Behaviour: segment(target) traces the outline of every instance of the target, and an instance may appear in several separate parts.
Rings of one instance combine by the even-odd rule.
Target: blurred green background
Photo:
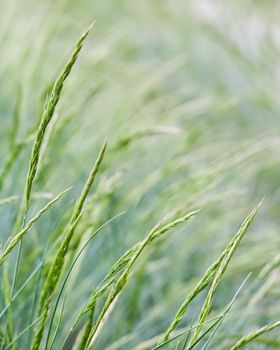
[[[92,244],[75,270],[68,287],[62,328],[59,333],[56,349],[92,290],[120,255],[140,239],[166,214],[179,208],[187,211],[202,207],[200,214],[148,249],[137,265],[135,271],[98,340],[96,349],[151,349],[150,340],[166,329],[186,294],[220,252],[253,207],[265,196],[262,208],[232,261],[215,297],[212,314],[222,310],[230,300],[248,273],[252,274],[236,304],[212,343],[212,349],[227,349],[234,339],[255,327],[278,320],[280,309],[279,269],[278,264],[257,287],[252,287],[261,269],[279,254],[280,192],[280,115],[280,60],[279,1],[192,1],[174,0],[108,1],[1,0],[0,25],[1,64],[0,69],[0,200],[15,195],[11,204],[0,206],[1,243],[5,242],[12,231],[24,185],[34,133],[38,126],[46,97],[80,34],[95,20],[95,25],[65,87],[54,118],[49,128],[34,190],[30,217],[34,214],[48,198],[69,186],[73,186],[71,192],[31,229],[24,243],[24,257],[20,267],[19,286],[35,266],[47,242],[57,238],[104,140],[108,140],[108,148],[102,170],[87,207],[86,232],[91,232],[111,217],[124,210],[125,214],[107,227]],[[16,142],[20,142],[19,150],[8,172],[2,175],[12,150],[11,124],[18,112],[19,120]],[[247,349],[279,349],[277,331]],[[204,294],[193,303],[181,326],[191,323],[198,314],[205,296]],[[18,332],[25,326],[24,310],[30,307],[29,291],[25,292],[23,308],[18,308],[18,322],[15,326]],[[271,345],[264,341],[272,337],[276,341]],[[10,257],[11,274],[14,256]],[[243,310],[247,314],[240,321]]]

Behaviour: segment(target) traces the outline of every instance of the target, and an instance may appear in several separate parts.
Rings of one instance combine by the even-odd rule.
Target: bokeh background
[[[81,33],[94,21],[96,21],[70,77],[67,81],[54,118],[49,128],[33,193],[30,217],[51,197],[68,186],[74,186],[68,195],[32,228],[24,243],[24,252],[20,270],[19,287],[36,265],[47,243],[56,241],[103,142],[108,140],[108,148],[102,170],[87,205],[87,215],[80,228],[80,234],[87,236],[102,223],[122,211],[127,212],[103,230],[80,260],[69,282],[62,325],[55,348],[59,349],[60,343],[93,288],[104,276],[112,264],[132,245],[145,237],[147,233],[165,214],[180,209],[188,210],[202,208],[199,215],[150,247],[136,265],[133,275],[118,302],[96,344],[96,349],[152,349],[154,338],[166,329],[184,298],[235,232],[249,212],[265,197],[261,209],[233,259],[215,296],[212,314],[218,313],[227,305],[248,273],[252,274],[230,313],[212,342],[212,349],[227,349],[239,337],[254,328],[278,320],[280,309],[279,259],[280,187],[280,118],[279,114],[280,60],[279,1],[195,1],[171,0],[111,1],[71,0],[65,1],[1,0],[0,23],[0,200],[12,196],[11,200],[0,208],[1,243],[5,242],[12,231],[23,190],[34,133],[39,123],[45,99]],[[279,332],[276,331],[262,338],[247,349],[279,349]],[[30,307],[30,287],[24,294],[25,302],[18,305],[17,333],[27,324],[23,313]],[[190,324],[199,311],[205,296],[203,292],[187,312],[180,327]],[[259,280],[259,272],[274,260],[274,267],[263,279]],[[10,131],[18,117],[17,135]],[[14,259],[12,255],[9,262],[11,276]]]

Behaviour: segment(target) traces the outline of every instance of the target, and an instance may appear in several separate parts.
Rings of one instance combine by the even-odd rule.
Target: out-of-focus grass
[[[207,268],[219,255],[246,214],[265,196],[265,201],[259,214],[232,260],[215,293],[209,318],[222,312],[248,273],[252,274],[209,345],[211,349],[228,349],[256,329],[279,321],[279,206],[280,202],[279,181],[280,128],[279,119],[279,4],[274,1],[147,1],[66,1],[2,0],[0,22],[1,63],[0,68],[0,208],[1,244],[4,249],[13,231],[24,189],[30,154],[47,96],[66,61],[78,36],[92,21],[96,22],[65,85],[59,102],[43,140],[38,167],[31,195],[28,221],[58,193],[70,185],[74,188],[31,227],[24,239],[12,306],[7,308],[7,280],[12,283],[16,257],[15,251],[9,255],[0,271],[3,283],[0,314],[0,331],[7,331],[9,342],[36,319],[35,306],[56,250],[61,242],[75,202],[103,141],[108,140],[108,148],[94,189],[90,194],[69,248],[67,266],[80,247],[98,227],[122,211],[127,212],[108,224],[83,253],[75,265],[66,284],[64,312],[59,324],[62,301],[58,304],[50,339],[60,323],[52,349],[59,349],[75,320],[95,288],[101,283],[113,264],[136,243],[143,240],[146,232],[168,212],[173,219],[174,213],[200,208],[201,212],[187,224],[174,229],[174,234],[154,243],[141,256],[95,344],[96,349],[151,349],[163,335],[186,296],[195,286]],[[257,337],[247,349],[278,349],[279,342],[277,330]],[[188,328],[198,316],[206,296],[203,292],[194,300],[176,333]],[[29,348],[33,335],[32,328],[14,343],[18,349]],[[85,323],[81,322],[73,331],[66,348],[70,347]],[[95,306],[95,320],[105,301],[105,294]],[[165,348],[175,349],[177,341],[168,343]],[[6,323],[12,319],[12,330]],[[38,272],[27,282],[33,271]],[[180,338],[179,350],[185,339]],[[206,341],[208,333],[197,347]]]

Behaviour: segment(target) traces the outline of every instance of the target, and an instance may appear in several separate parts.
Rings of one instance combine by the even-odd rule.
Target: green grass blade
[[[52,314],[50,321],[49,329],[48,331],[46,343],[46,349],[47,347],[48,341],[49,339],[52,326],[55,314],[60,300],[65,287],[69,277],[78,260],[84,251],[91,242],[96,235],[105,227],[120,216],[124,214],[126,212],[121,212],[113,217],[107,221],[102,225],[92,234],[79,251],[70,266],[66,274],[61,286]]]
[[[162,338],[158,344],[167,340],[173,331],[181,321],[186,311],[188,306],[193,299],[203,290],[204,290],[214,277],[220,265],[224,259],[235,245],[237,240],[240,235],[240,231],[238,231],[223,251],[215,262],[210,266],[194,288],[186,297],[176,314],[170,325]],[[250,217],[249,221],[245,221],[245,225],[249,225],[251,222],[250,220],[254,217]]]
[[[37,131],[31,154],[29,168],[27,176],[25,192],[25,208],[27,207],[29,202],[33,181],[36,174],[40,153],[40,150],[42,143],[47,127],[53,116],[55,109],[60,97],[65,81],[69,75],[74,65],[83,46],[85,40],[92,26],[91,26],[78,40],[70,58],[63,69],[60,75],[54,84],[53,88],[51,92],[50,96],[46,102],[45,106],[44,111],[41,118],[40,124]]]
[[[49,209],[51,208],[53,204],[54,204],[62,198],[62,196],[70,190],[70,188],[68,188],[60,193],[37,213],[26,225],[23,229],[14,236],[12,238],[8,243],[7,246],[1,254],[0,259],[0,266],[1,266],[9,254],[17,244],[25,235],[31,227],[41,216],[44,213]]]
[[[205,344],[202,350],[207,350],[207,349],[209,346],[211,341],[215,335],[223,320],[226,316],[232,307],[237,298],[241,291],[241,290],[251,275],[251,272],[245,279],[240,286],[229,304],[222,316],[215,328],[214,330]]]
[[[99,315],[90,333],[87,343],[86,348],[91,347],[93,343],[94,337],[103,321],[106,314],[109,310],[116,298],[122,290],[126,283],[129,277],[130,271],[135,262],[144,249],[155,239],[159,237],[168,231],[180,224],[186,221],[198,213],[198,210],[191,212],[184,216],[178,219],[172,221],[163,226],[161,222],[153,228],[146,238],[139,245],[131,258],[125,268],[122,274],[111,291],[106,301],[104,306]]]
[[[279,327],[280,325],[280,321],[278,321],[276,322],[262,327],[253,331],[240,339],[235,345],[230,348],[230,350],[237,350],[243,347],[254,340],[258,337]]]
[[[74,208],[70,222],[70,225],[62,242],[58,250],[50,267],[48,275],[43,287],[40,297],[38,316],[39,316],[43,310],[43,316],[41,320],[35,335],[31,346],[32,350],[37,350],[39,347],[42,339],[46,321],[48,316],[51,302],[53,294],[57,285],[63,269],[65,257],[71,240],[75,231],[77,225],[81,216],[82,211],[85,200],[88,194],[93,183],[102,161],[105,153],[106,147],[106,142],[102,148],[81,193],[81,194]]]
[[[202,323],[207,317],[210,311],[212,305],[214,294],[223,275],[226,270],[231,259],[233,255],[253,220],[261,204],[261,202],[249,215],[244,221],[241,226],[237,233],[236,238],[233,244],[221,263],[213,280],[212,284],[210,288],[199,316],[199,323]],[[201,330],[200,326],[195,331],[193,336],[189,344],[193,344],[197,338]]]

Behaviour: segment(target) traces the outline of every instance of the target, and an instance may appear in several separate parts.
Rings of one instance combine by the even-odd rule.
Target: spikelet
[[[109,310],[113,305],[117,297],[122,290],[126,283],[129,277],[131,269],[137,259],[142,252],[151,242],[176,226],[186,221],[199,212],[199,210],[195,210],[180,218],[172,221],[164,225],[162,221],[154,227],[145,239],[137,245],[135,249],[133,249],[133,253],[131,257],[127,263],[121,275],[115,284],[112,288],[103,308],[100,313],[90,333],[87,341],[86,348],[92,345],[93,340],[94,342],[94,337],[99,329],[99,327],[104,320],[105,316]],[[125,255],[126,256],[131,254]]]
[[[165,333],[158,343],[159,345],[168,340],[169,336],[181,321],[186,311],[188,306],[193,299],[203,290],[205,289],[210,282],[214,277],[217,271],[225,257],[231,252],[233,247],[235,247],[241,232],[245,233],[252,221],[257,212],[258,206],[245,220],[240,229],[234,236],[223,251],[215,262],[208,268],[206,272],[195,287],[186,297],[176,314],[170,325]]]
[[[27,176],[25,191],[25,208],[27,207],[29,202],[33,181],[35,177],[37,169],[39,159],[40,151],[42,143],[46,129],[54,114],[55,109],[60,97],[63,86],[66,79],[70,73],[77,59],[79,53],[82,48],[84,42],[92,26],[79,38],[79,39],[71,56],[60,75],[56,81],[51,92],[50,96],[46,102],[45,106],[44,111],[41,118],[40,124],[36,133],[35,139],[30,159],[29,168]]]
[[[257,338],[259,336],[271,331],[280,326],[280,321],[275,322],[275,323],[267,325],[255,330],[247,335],[241,338],[230,350],[237,350],[241,348],[245,345]]]
[[[234,243],[221,263],[214,278],[202,308],[199,316],[198,323],[203,323],[206,319],[210,311],[212,304],[214,294],[221,279],[233,255],[245,234],[248,228],[252,222],[261,204],[261,202],[250,214],[244,221],[241,226],[237,233]],[[190,345],[194,344],[203,326],[199,326],[195,331],[190,341]]]
[[[44,284],[40,299],[38,313],[40,317],[42,310],[44,317],[41,318],[40,323],[36,331],[34,339],[32,345],[32,350],[35,350],[39,348],[43,335],[45,325],[49,311],[53,293],[56,287],[63,269],[65,257],[71,240],[75,231],[77,225],[81,216],[82,211],[85,200],[94,181],[94,180],[104,156],[107,144],[105,143],[102,148],[95,163],[89,176],[86,182],[79,198],[75,206],[70,220],[70,224],[64,239],[61,244],[52,263],[46,280]]]

